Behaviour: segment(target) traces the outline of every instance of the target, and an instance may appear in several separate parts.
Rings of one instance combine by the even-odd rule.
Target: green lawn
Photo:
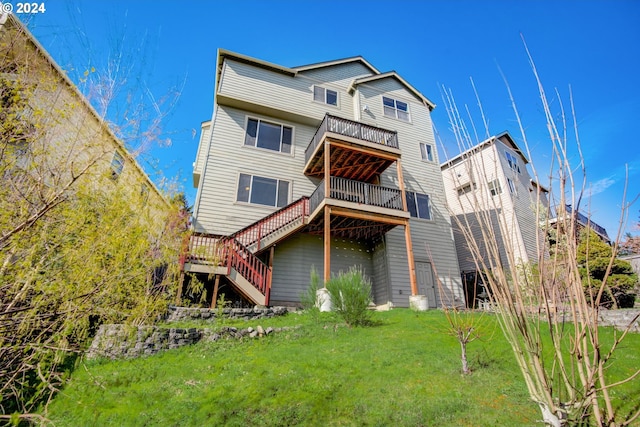
[[[389,312],[375,313],[376,326],[365,328],[334,327],[336,320],[328,314],[317,322],[305,315],[289,314],[283,319],[243,322],[238,326],[263,326],[302,325],[298,328],[256,340],[204,343],[165,352],[148,358],[120,361],[96,361],[77,368],[70,383],[50,405],[48,415],[56,426],[214,426],[285,426],[289,425],[350,426],[540,426],[537,407],[529,401],[526,388],[508,347],[492,317],[487,317],[485,339],[470,344],[470,358],[474,372],[469,376],[461,376],[458,345],[454,338],[445,334],[445,319],[441,312],[414,313],[408,310],[397,309]],[[631,349],[640,347],[636,334],[629,343]],[[636,355],[637,351],[626,348],[625,352]],[[637,366],[637,355],[631,365]]]

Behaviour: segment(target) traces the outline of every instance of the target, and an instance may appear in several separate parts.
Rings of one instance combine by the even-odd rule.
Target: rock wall
[[[635,317],[640,314],[640,309],[620,309],[616,310],[599,310],[599,324],[602,326],[613,326],[621,330],[625,329],[635,318],[635,321],[630,330],[634,332],[640,332],[640,319]]]
[[[242,329],[234,327],[222,327],[216,330],[205,328],[201,329],[195,328],[163,328],[155,326],[141,326],[137,327],[119,324],[101,325],[91,345],[85,354],[87,359],[91,359],[101,357],[113,359],[130,358],[156,354],[161,351],[194,344],[200,341],[216,341],[224,339],[260,338],[274,333],[292,329],[288,327],[276,328],[258,326],[254,328],[250,327]]]
[[[181,307],[170,306],[165,321],[170,322],[198,319],[205,320],[214,320],[221,317],[227,319],[242,319],[246,320],[268,318],[285,314],[289,311],[286,307],[266,307],[256,306],[253,308],[225,308],[221,310],[217,309]]]
[[[202,340],[209,341],[215,341],[222,339],[257,338],[290,328],[273,328],[269,327],[265,329],[260,326],[241,329],[233,327],[222,327],[215,330],[207,328],[171,328],[152,326],[133,326],[116,324],[114,325],[101,325],[91,345],[85,354],[88,359],[102,357],[114,359],[121,358],[131,358],[155,354],[160,351],[194,344]],[[165,320],[166,322],[188,321],[196,319],[211,321],[222,318],[229,319],[266,319],[286,314],[289,310],[285,307],[227,308],[221,310],[215,309],[178,307],[170,306]]]

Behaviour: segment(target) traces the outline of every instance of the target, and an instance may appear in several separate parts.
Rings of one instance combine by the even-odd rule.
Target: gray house
[[[183,272],[200,275],[210,288],[214,298],[220,292],[263,305],[297,304],[308,286],[310,270],[315,267],[324,279],[358,265],[372,281],[374,303],[408,308],[411,295],[425,295],[429,307],[438,307],[444,295],[450,302],[464,303],[458,264],[430,116],[434,104],[394,72],[381,73],[361,56],[290,68],[223,50],[218,51],[213,118],[203,123],[200,141],[194,166],[193,183],[197,190],[192,235],[182,260]]]

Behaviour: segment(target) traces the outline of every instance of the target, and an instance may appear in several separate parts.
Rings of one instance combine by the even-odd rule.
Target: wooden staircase
[[[222,236],[209,234],[193,233],[185,243],[180,259],[180,266],[181,272],[196,272],[223,275],[227,277],[241,294],[256,304],[263,305],[268,305],[272,271],[256,254],[261,252],[294,233],[304,226],[309,214],[309,197],[302,197],[296,201],[240,230],[230,236]]]

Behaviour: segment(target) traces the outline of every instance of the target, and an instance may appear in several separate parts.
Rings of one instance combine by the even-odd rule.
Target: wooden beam
[[[364,146],[352,144],[345,143],[341,141],[338,141],[331,139],[331,145],[345,149],[365,153],[379,158],[383,158],[392,161],[396,161],[399,157],[399,155],[394,155],[382,150],[378,150]]]
[[[355,211],[349,209],[333,206],[332,209],[332,214],[337,215],[344,216],[352,218],[372,221],[385,223],[390,224],[399,225],[403,225],[407,222],[405,218],[394,218],[379,214],[371,213],[367,212]]]

